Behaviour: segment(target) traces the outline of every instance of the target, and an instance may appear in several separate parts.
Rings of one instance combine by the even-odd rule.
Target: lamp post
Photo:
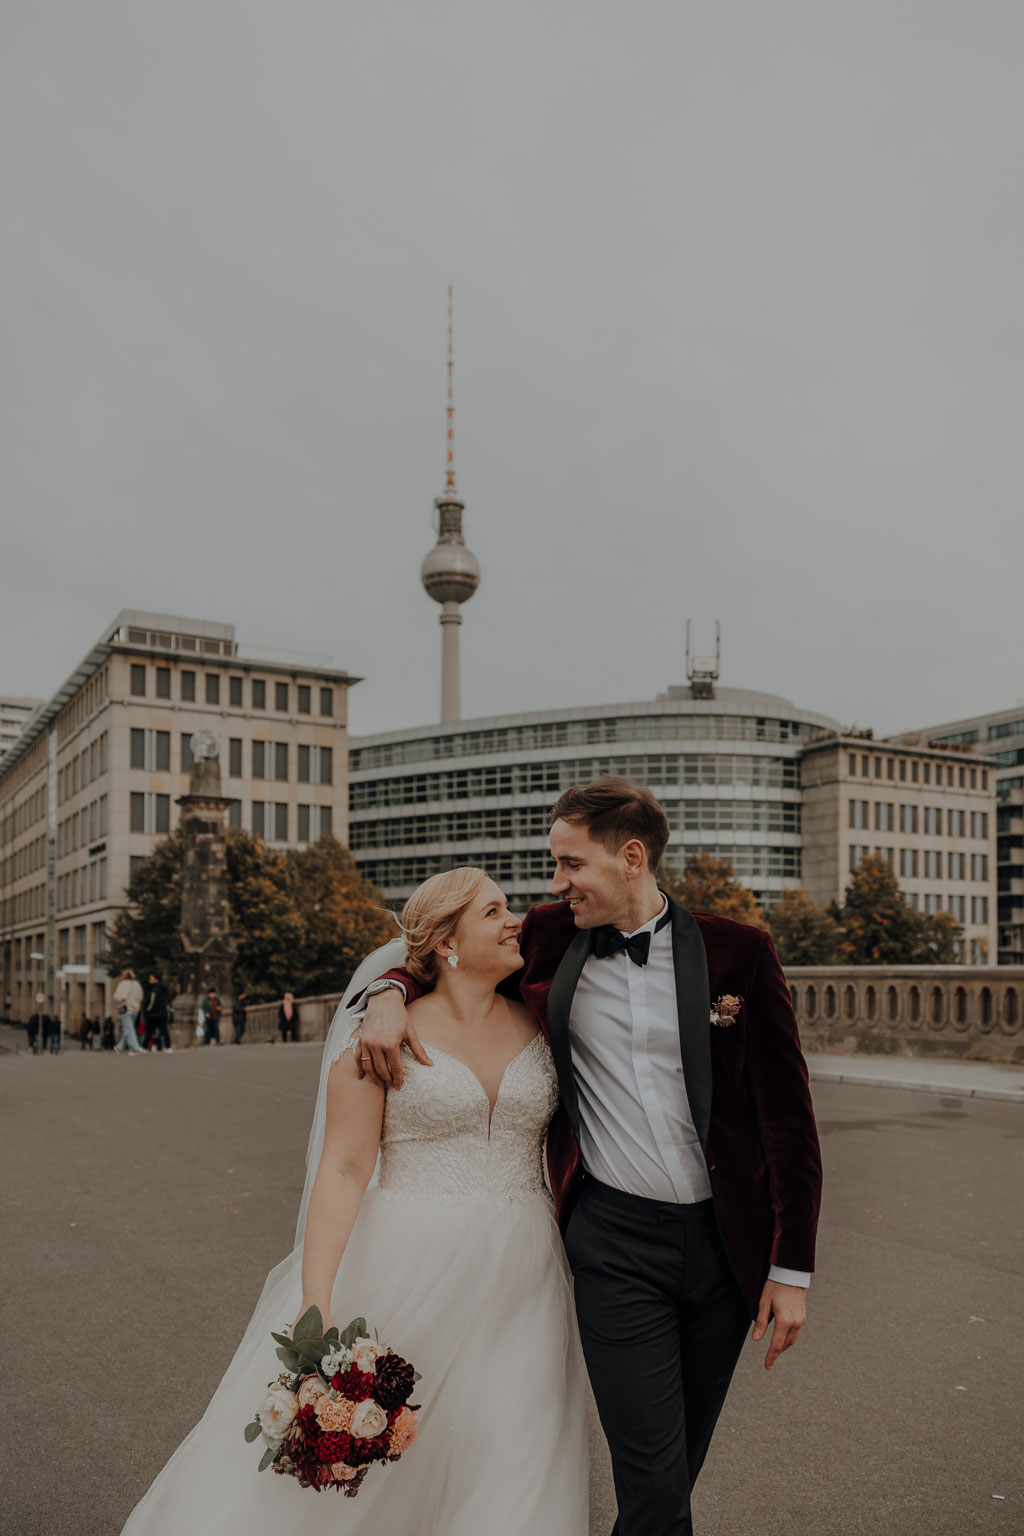
[[[40,1011],[41,1002],[45,1002],[45,996],[38,991],[38,984],[36,976],[36,962],[45,961],[45,955],[37,951],[30,951],[30,958],[33,963],[33,975],[32,980],[36,1009],[40,1021],[37,1033],[37,1040],[39,1049],[34,1053],[41,1053],[42,1041],[42,1015]]]

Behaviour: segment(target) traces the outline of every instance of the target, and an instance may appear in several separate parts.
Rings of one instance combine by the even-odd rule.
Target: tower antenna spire
[[[448,284],[448,331],[447,382],[448,395],[447,404],[447,455],[445,492],[455,493],[454,444],[454,382],[453,377],[454,369],[453,346],[453,286]]]

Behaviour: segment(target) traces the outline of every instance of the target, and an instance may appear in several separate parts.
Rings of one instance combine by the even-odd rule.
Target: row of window
[[[56,838],[56,856],[60,858],[108,835],[108,795],[102,795],[58,823]]]
[[[90,680],[81,687],[61,712],[57,720],[56,731],[58,743],[63,743],[93,714],[108,697],[108,665],[96,672]]]
[[[132,769],[166,772],[171,768],[171,734],[167,731],[133,728],[130,732],[130,765]],[[289,767],[292,743],[253,739],[250,745],[251,778],[284,782],[290,778]],[[333,783],[333,748],[298,743],[295,747],[296,776],[299,783],[328,784]],[[228,743],[228,777],[243,777],[243,738],[230,737]],[[180,770],[189,773],[194,765],[190,732],[180,735]]]
[[[133,791],[130,796],[130,832],[165,836],[170,830],[171,799],[170,795]],[[289,841],[290,809],[287,803],[254,801],[251,806],[250,828],[256,835],[275,841]],[[333,815],[331,806],[299,805],[296,809],[296,840],[300,842],[314,841],[332,831]],[[242,827],[242,805],[236,799],[228,809],[228,826]]]
[[[150,670],[155,671],[154,696],[159,699],[171,699],[173,668],[157,666],[152,669],[145,664],[131,663],[130,668],[129,693],[136,697],[147,697]],[[268,709],[268,687],[272,689],[273,707],[276,712],[292,713],[292,684],[278,679],[269,685],[266,679],[251,678],[249,700],[251,709],[262,711]],[[334,709],[334,688],[321,685],[316,691],[311,684],[294,684],[295,714],[311,715],[315,692],[318,697],[320,716],[332,717]],[[203,696],[206,705],[221,706],[223,673],[216,671],[203,673]],[[197,696],[197,672],[191,669],[182,669],[178,673],[180,702],[195,703]],[[228,674],[226,702],[232,708],[243,708],[243,676]]]
[[[63,928],[58,931],[57,959],[59,965],[74,964],[83,965],[91,962],[87,948],[87,925],[81,924],[72,928]],[[103,963],[106,945],[106,924],[101,921],[92,924],[92,941],[91,964],[95,966]]]
[[[916,836],[920,824],[925,835],[942,835],[945,824],[945,835],[961,837],[968,835],[968,826],[973,839],[987,839],[989,834],[989,817],[987,812],[969,812],[962,809],[900,804],[898,808],[899,832]],[[853,799],[848,804],[848,824],[851,829],[868,829],[873,815],[874,831],[895,831],[897,826],[897,806],[893,803],[875,802],[872,810],[871,803],[865,800]]]
[[[107,896],[107,861],[104,857],[57,876],[56,887],[56,908],[59,913],[100,900],[105,900]]]
[[[823,733],[800,722],[747,716],[654,714],[640,716],[551,721],[462,732],[455,734],[355,748],[352,758],[352,771],[451,757],[550,749],[561,746],[684,740],[723,740],[784,742],[809,740]]]
[[[105,730],[57,769],[57,791],[58,803],[62,803],[75,795],[108,770],[108,734]]]
[[[19,849],[12,852],[0,862],[0,884],[5,885],[10,884],[46,867],[48,837],[43,833]]]
[[[944,777],[946,786],[966,788],[988,790],[988,769],[968,766],[936,763],[911,758],[910,763],[909,782],[932,784],[932,770],[934,765],[934,784],[942,786]],[[897,762],[899,782],[908,781],[908,759],[902,756],[898,758],[859,754],[860,769],[858,775],[858,754],[848,752],[848,774],[857,777],[893,780],[897,778]]]
[[[1024,748],[1016,748],[1011,750],[998,752],[991,754],[996,762],[1003,766],[1016,766],[1024,763]]]
[[[695,784],[784,788],[799,788],[799,766],[796,759],[711,753],[692,754],[655,754],[499,765],[350,783],[350,806],[353,811],[385,806],[540,793],[556,798],[565,788],[610,774],[626,776],[653,788]]]
[[[1013,721],[1002,722],[988,727],[988,736],[990,740],[1003,738],[1009,736],[1024,735],[1024,719],[1018,719]]]
[[[802,870],[801,851],[799,847],[760,845],[734,845],[703,840],[690,846],[670,844],[665,862],[680,871],[687,858],[694,853],[703,852],[716,858],[728,861],[737,877],[746,883],[767,878],[800,879]]]
[[[22,922],[44,917],[46,913],[46,898],[47,886],[44,882],[26,891],[21,892],[0,901],[0,917],[5,928]]]
[[[47,795],[45,783],[11,810],[0,822],[0,845],[6,845],[10,843],[41,820],[45,819],[47,812]]]
[[[895,872],[898,864],[899,874],[902,878],[942,879],[945,862],[946,879],[987,882],[989,877],[989,859],[987,854],[973,854],[969,856],[960,852],[944,855],[940,850],[896,849],[889,847],[876,847],[872,849],[863,845],[851,845],[849,852],[849,869],[855,871],[867,855],[873,851]]]

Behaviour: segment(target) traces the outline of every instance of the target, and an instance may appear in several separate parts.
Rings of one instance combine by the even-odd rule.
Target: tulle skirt
[[[257,1468],[263,1443],[246,1444],[242,1433],[280,1367],[269,1335],[294,1319],[301,1303],[301,1247],[272,1272],[241,1344],[206,1412],[133,1511],[122,1536],[388,1536],[588,1536],[588,1464],[584,1416],[585,1376],[572,1302],[568,1269],[550,1204],[537,1194],[518,1202],[399,1199],[373,1187],[367,1193],[337,1275],[332,1301],[333,1320],[341,1327],[358,1315],[423,1374],[412,1399],[421,1405],[418,1438],[398,1463],[372,1466],[356,1498],[302,1488],[291,1478]]]

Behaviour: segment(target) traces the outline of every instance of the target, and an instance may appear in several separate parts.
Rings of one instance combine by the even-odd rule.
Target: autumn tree
[[[768,924],[781,962],[785,965],[824,965],[835,963],[840,957],[841,929],[833,913],[813,902],[803,889],[783,891],[779,901],[769,909]]]
[[[841,954],[847,964],[924,964],[951,963],[957,960],[963,929],[948,913],[924,914],[909,906],[894,874],[884,859],[876,854],[867,854],[853,874],[840,910],[842,931]]]
[[[230,828],[225,838],[231,930],[238,949],[235,976],[246,985],[251,1001],[281,996],[286,989],[302,995],[341,991],[364,954],[396,935],[396,925],[375,889],[360,878],[350,852],[331,836],[302,849],[282,851],[271,848],[250,833]],[[156,965],[173,983],[181,910],[181,880],[185,841],[180,829],[161,841],[139,866],[128,888],[129,905],[118,913],[108,939],[108,968],[116,971],[127,965],[143,975]]]
[[[753,893],[738,880],[729,861],[698,851],[689,856],[680,875],[663,865],[658,870],[658,884],[671,896],[689,910],[718,915],[764,928],[767,923]]]

